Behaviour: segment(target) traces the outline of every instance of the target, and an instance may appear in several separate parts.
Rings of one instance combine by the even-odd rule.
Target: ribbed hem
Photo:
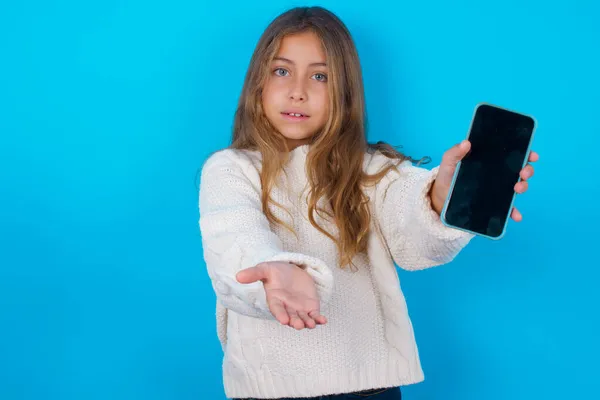
[[[364,366],[359,366],[355,369],[350,370],[333,366],[330,373],[300,376],[282,376],[274,373],[265,365],[258,371],[252,371],[246,370],[244,374],[238,375],[237,379],[224,375],[224,383],[225,393],[228,398],[256,398],[260,399],[289,398],[303,398],[353,392],[362,390],[409,385],[423,381],[425,376],[419,365],[412,365],[410,369],[403,358],[390,356],[387,361],[383,360],[381,364],[371,368]]]

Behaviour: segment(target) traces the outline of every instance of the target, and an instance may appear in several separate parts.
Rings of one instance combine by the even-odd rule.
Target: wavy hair
[[[271,64],[285,36],[310,31],[320,38],[328,64],[328,86],[330,103],[328,120],[322,130],[312,137],[310,150],[307,156],[307,171],[310,190],[308,199],[310,223],[336,243],[342,268],[353,263],[354,256],[366,250],[371,215],[367,197],[363,191],[363,185],[377,183],[392,167],[409,158],[385,142],[367,143],[365,100],[361,68],[358,53],[350,33],[342,21],[330,11],[321,7],[299,7],[288,10],[274,19],[261,36],[252,55],[235,114],[232,140],[230,148],[237,149],[258,150],[262,156],[262,166],[260,174],[262,189],[262,209],[269,222],[287,225],[275,216],[269,207],[270,203],[279,206],[270,195],[277,176],[286,162],[288,149],[285,138],[270,124],[263,111],[261,97]],[[380,152],[397,163],[391,163],[374,175],[368,175],[363,170],[363,160],[366,152]],[[316,223],[315,215],[326,215],[338,229],[338,238]],[[316,207],[320,198],[328,199],[329,210]]]

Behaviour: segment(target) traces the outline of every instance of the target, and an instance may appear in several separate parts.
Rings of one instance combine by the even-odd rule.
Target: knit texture
[[[398,172],[392,169],[377,185],[365,189],[370,201],[372,219],[367,252],[356,256],[354,262],[359,270],[341,269],[335,243],[311,225],[308,218],[306,159],[310,146],[305,145],[292,150],[289,160],[272,193],[274,200],[284,206],[287,212],[276,206],[271,207],[276,216],[294,228],[296,236],[284,227],[270,224],[262,211],[260,176],[261,158],[258,152],[225,149],[213,154],[203,166],[199,196],[200,228],[205,262],[217,298],[216,307],[217,334],[224,352],[222,369],[225,392],[229,398],[249,398],[310,397],[416,383],[424,379],[413,330],[395,265],[408,270],[418,270],[449,263],[472,238],[471,234],[444,226],[432,208],[428,194],[437,172],[414,166],[408,161],[401,164]],[[329,319],[327,324],[299,331],[278,323],[268,309],[262,282],[239,284],[235,278],[236,272],[266,261],[290,261],[303,267],[315,280],[321,303],[321,312]],[[364,169],[374,174],[390,161],[384,155],[365,154]],[[335,234],[338,230],[328,221],[316,216],[319,224]]]

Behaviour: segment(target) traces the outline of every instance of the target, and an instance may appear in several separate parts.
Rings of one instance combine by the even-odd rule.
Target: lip
[[[281,112],[281,114],[286,120],[293,121],[304,121],[311,117],[310,116],[299,110],[290,109],[292,110],[288,110]],[[289,115],[290,113],[301,114],[303,115],[299,117]]]

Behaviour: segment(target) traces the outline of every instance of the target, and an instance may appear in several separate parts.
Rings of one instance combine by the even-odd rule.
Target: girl
[[[424,380],[414,334],[394,264],[412,271],[449,263],[472,238],[470,234],[443,226],[439,217],[457,162],[468,152],[470,144],[465,141],[446,152],[441,165],[428,172],[388,145],[366,143],[363,85],[358,55],[349,31],[336,16],[321,7],[295,8],[277,17],[263,33],[252,58],[236,113],[231,146],[210,156],[202,168],[199,199],[200,225],[205,261],[217,299],[217,332],[224,351],[223,378],[226,396],[236,398],[401,399],[400,386]],[[515,186],[516,192],[524,192],[534,169],[528,164],[521,172],[522,181]],[[521,220],[520,212],[513,210],[512,219]]]

